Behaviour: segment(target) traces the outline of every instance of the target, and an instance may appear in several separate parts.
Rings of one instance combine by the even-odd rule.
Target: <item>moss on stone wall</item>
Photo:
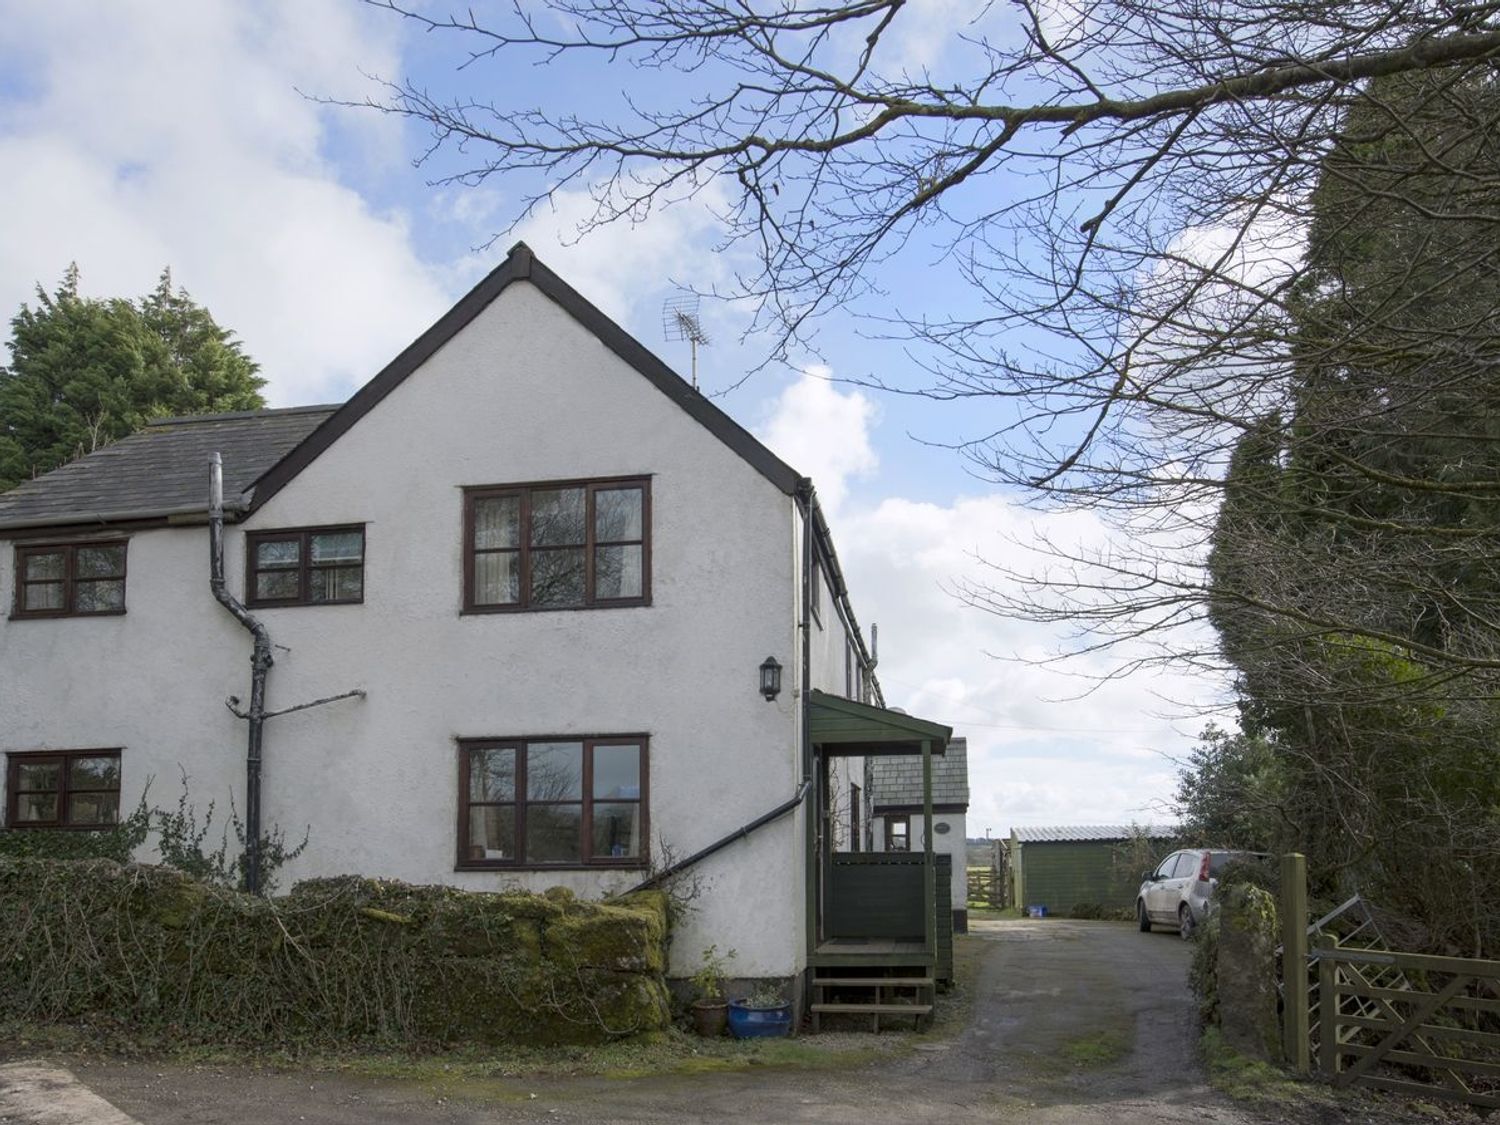
[[[487,894],[356,877],[305,881],[284,897],[267,900],[204,884],[169,869],[111,862],[0,858],[0,1018],[56,1022],[102,1016],[142,1031],[165,1031],[191,1039],[265,1044],[373,1042],[587,1043],[664,1027],[670,1018],[663,974],[667,933],[665,903],[648,894],[604,903],[581,902],[568,892]]]

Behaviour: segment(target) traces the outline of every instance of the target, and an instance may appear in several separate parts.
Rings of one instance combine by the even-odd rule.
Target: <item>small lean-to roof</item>
[[[327,405],[161,419],[114,443],[0,495],[0,532],[17,532],[32,528],[92,525],[193,516],[208,511],[209,457],[215,450],[223,454],[226,507],[245,507],[244,494],[258,477],[284,457],[338,409]]]
[[[951,727],[917,718],[900,711],[863,703],[813,689],[809,694],[811,740],[829,750],[847,754],[883,755],[920,753],[922,741],[930,742],[933,755],[943,754],[952,734]]]
[[[871,761],[870,800],[877,814],[883,807],[901,809],[922,805],[923,800],[922,765],[920,759],[909,756],[877,757]],[[935,806],[967,806],[969,801],[967,770],[966,738],[951,738],[942,757],[934,757],[932,765],[932,798]]]
[[[1168,839],[1177,835],[1180,829],[1174,825],[1080,825],[1074,826],[1026,827],[1012,829],[1012,836],[1019,843],[1104,842],[1124,840],[1135,834],[1143,834],[1152,839]]]

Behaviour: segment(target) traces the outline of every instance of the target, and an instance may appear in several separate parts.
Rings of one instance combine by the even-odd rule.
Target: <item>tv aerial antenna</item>
[[[706,346],[711,342],[703,328],[699,315],[699,295],[690,293],[685,293],[665,299],[663,307],[663,327],[666,339],[673,341],[687,340],[690,344],[692,385],[696,390],[698,386],[698,348],[700,344]]]

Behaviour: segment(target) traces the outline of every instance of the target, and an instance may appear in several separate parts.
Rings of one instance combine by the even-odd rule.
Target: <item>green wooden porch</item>
[[[808,818],[808,951],[813,1017],[834,1012],[868,1014],[878,1029],[881,1016],[905,1015],[920,1018],[931,1012],[931,995],[938,981],[951,976],[951,918],[946,881],[933,850],[932,756],[944,754],[952,728],[898,712],[812,690],[809,723],[817,790],[816,815]],[[835,757],[868,757],[896,754],[920,755],[923,763],[923,850],[907,852],[835,851],[830,819],[840,811],[833,807],[829,766]],[[942,902],[947,925],[938,917],[937,903]]]

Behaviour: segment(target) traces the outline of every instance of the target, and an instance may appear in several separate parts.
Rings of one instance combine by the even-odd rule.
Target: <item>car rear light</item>
[[[1211,853],[1205,853],[1202,859],[1198,875],[1198,881],[1203,882],[1209,881],[1210,877],[1210,873]]]

